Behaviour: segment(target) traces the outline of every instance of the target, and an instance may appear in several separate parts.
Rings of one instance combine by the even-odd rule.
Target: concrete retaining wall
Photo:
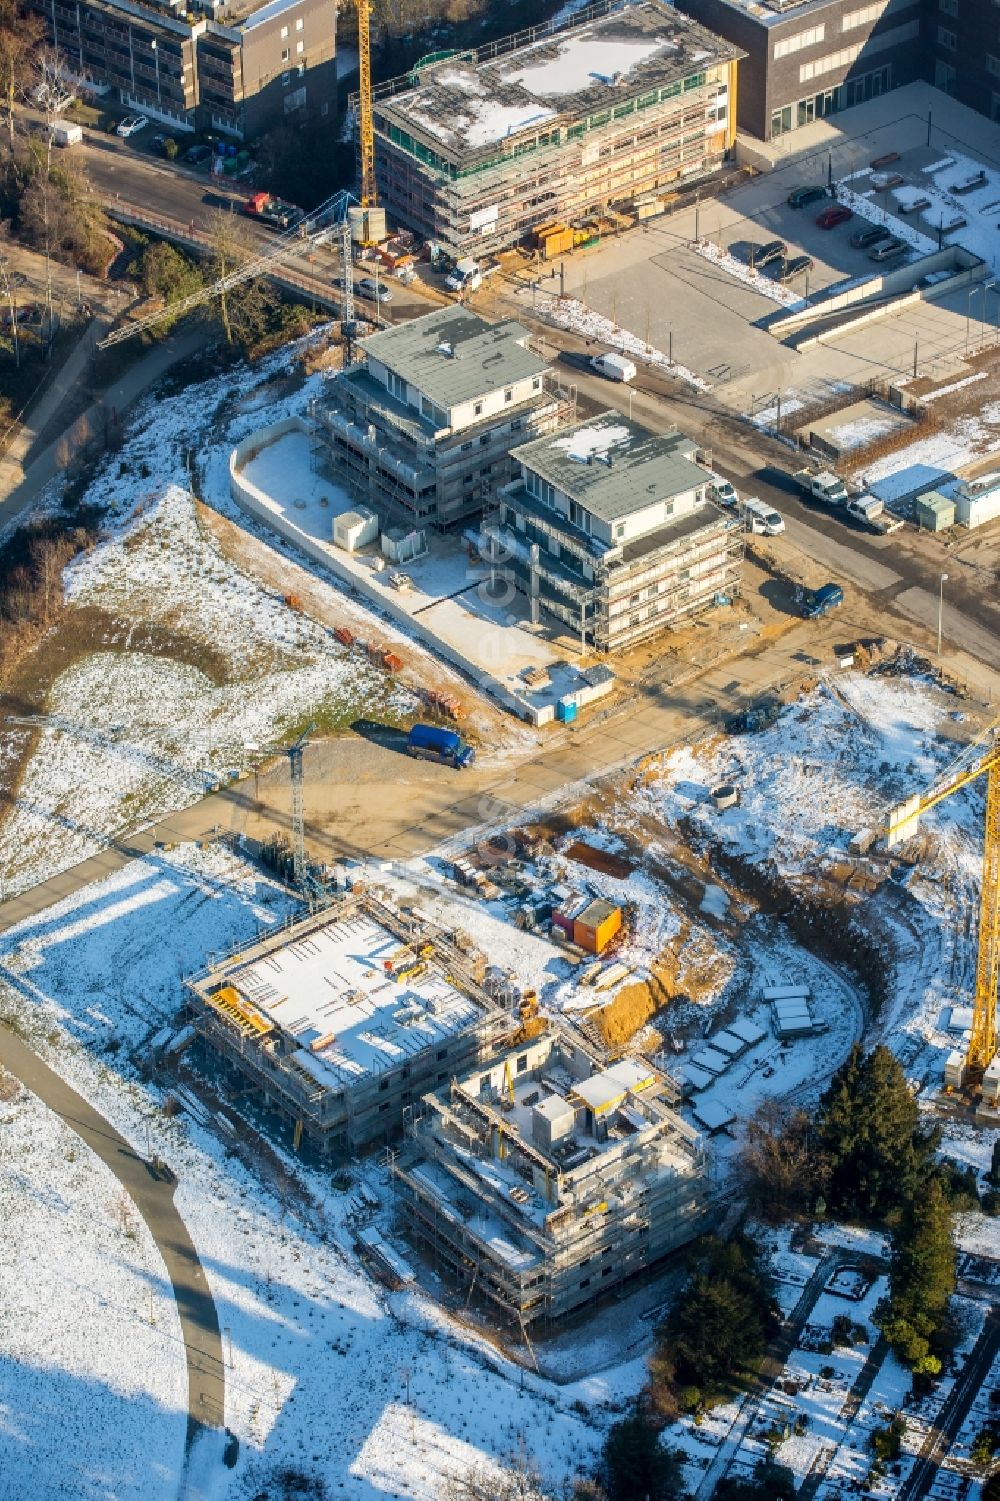
[[[861,307],[856,317],[839,322],[832,328],[819,331],[796,342],[796,348],[801,351],[813,346],[830,333],[840,334],[901,311],[914,303],[933,300],[984,278],[987,268],[982,260],[959,246],[949,246],[896,270],[875,274],[867,280],[805,308],[778,315],[769,321],[767,330],[780,340],[853,306],[870,302],[870,308]],[[914,288],[914,281],[940,270],[951,270],[955,274],[931,287]]]
[[[300,416],[291,416],[254,432],[235,447],[229,459],[230,492],[235,502],[258,521],[276,532],[347,586],[350,592],[427,644],[478,686],[500,702],[504,708],[536,726],[551,722],[555,713],[553,705],[537,707],[514,693],[451,644],[427,629],[418,618],[408,613],[396,600],[338,558],[331,541],[329,549],[267,504],[268,497],[241,472],[262,450],[290,432],[303,432],[311,437],[316,434],[313,425]]]

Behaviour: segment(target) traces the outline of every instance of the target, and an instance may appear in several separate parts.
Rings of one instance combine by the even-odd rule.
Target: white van
[[[482,277],[481,268],[476,260],[469,258],[458,260],[452,271],[446,279],[446,286],[451,290],[457,292],[471,292],[477,290],[481,284]]]
[[[740,511],[746,530],[752,533],[773,536],[785,532],[785,524],[779,513],[766,503],[755,497],[748,497],[741,502]]]
[[[591,358],[590,365],[596,372],[609,379],[627,384],[636,378],[637,368],[632,361],[620,355],[613,353],[604,353]]]
[[[710,481],[710,491],[713,499],[720,505],[729,509],[736,509],[739,504],[739,496],[734,486],[720,475],[712,473]]]
[[[54,120],[51,126],[51,139],[53,144],[60,147],[67,147],[83,143],[83,130],[79,124],[62,120]]]

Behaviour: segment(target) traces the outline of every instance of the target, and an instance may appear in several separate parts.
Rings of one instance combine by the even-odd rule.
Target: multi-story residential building
[[[374,117],[379,198],[395,219],[457,255],[494,251],[519,243],[544,222],[573,221],[659,189],[708,176],[719,166],[734,140],[737,48],[658,0],[599,0],[567,21],[543,25],[476,50],[433,62],[376,90]]]
[[[526,592],[533,621],[545,610],[563,621],[598,650],[612,652],[628,647],[740,590],[744,533],[737,517],[723,512],[708,498],[709,474],[695,462],[696,443],[673,430],[659,436],[615,412],[610,411],[514,450],[511,457],[520,474],[501,493],[498,513],[487,524],[490,566],[497,584],[503,579]]]
[[[410,1144],[393,1160],[392,1168],[408,1233],[461,1285],[514,1327],[556,1320],[606,1294],[700,1233],[706,1224],[707,1161],[699,1136],[679,1117],[676,1085],[641,1057],[625,1057],[608,1068],[580,1035],[556,1029],[484,1064],[421,1103]]]
[[[446,528],[476,515],[492,503],[510,476],[509,451],[529,438],[546,433],[573,415],[569,395],[560,389],[546,362],[529,345],[530,331],[511,319],[493,325],[464,307],[447,307],[377,333],[361,342],[363,362],[347,367],[331,382],[321,407],[315,413],[330,446],[335,473],[355,498],[373,507],[384,519]]]
[[[233,0],[229,3],[195,0],[188,6],[168,0],[26,0],[30,7],[45,20],[51,41],[62,51],[73,74],[104,89],[113,89],[123,104],[164,122],[179,132],[210,127],[239,138],[251,137],[282,121],[328,114],[336,100],[336,0]]]
[[[739,129],[767,141],[923,76],[921,0],[717,0],[677,0],[682,9],[745,53],[739,67],[737,121]],[[967,0],[940,0],[943,4],[971,3]]]

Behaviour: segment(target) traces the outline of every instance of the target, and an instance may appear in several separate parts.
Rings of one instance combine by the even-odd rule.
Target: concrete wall
[[[291,416],[248,435],[232,452],[229,461],[230,491],[233,499],[242,509],[306,554],[381,614],[389,616],[411,634],[417,636],[516,716],[538,726],[554,719],[554,708],[550,705],[538,708],[510,691],[505,684],[491,677],[481,666],[426,628],[418,617],[411,615],[394,599],[340,559],[334,551],[302,531],[290,520],[267,505],[268,497],[242,473],[244,466],[265,448],[290,432],[314,433],[312,426],[301,417]]]

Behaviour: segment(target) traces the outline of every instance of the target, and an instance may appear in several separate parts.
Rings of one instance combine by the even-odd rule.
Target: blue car
[[[835,583],[829,583],[816,590],[804,590],[801,602],[801,612],[804,618],[814,618],[822,616],[832,609],[840,606],[844,599],[843,587]]]

